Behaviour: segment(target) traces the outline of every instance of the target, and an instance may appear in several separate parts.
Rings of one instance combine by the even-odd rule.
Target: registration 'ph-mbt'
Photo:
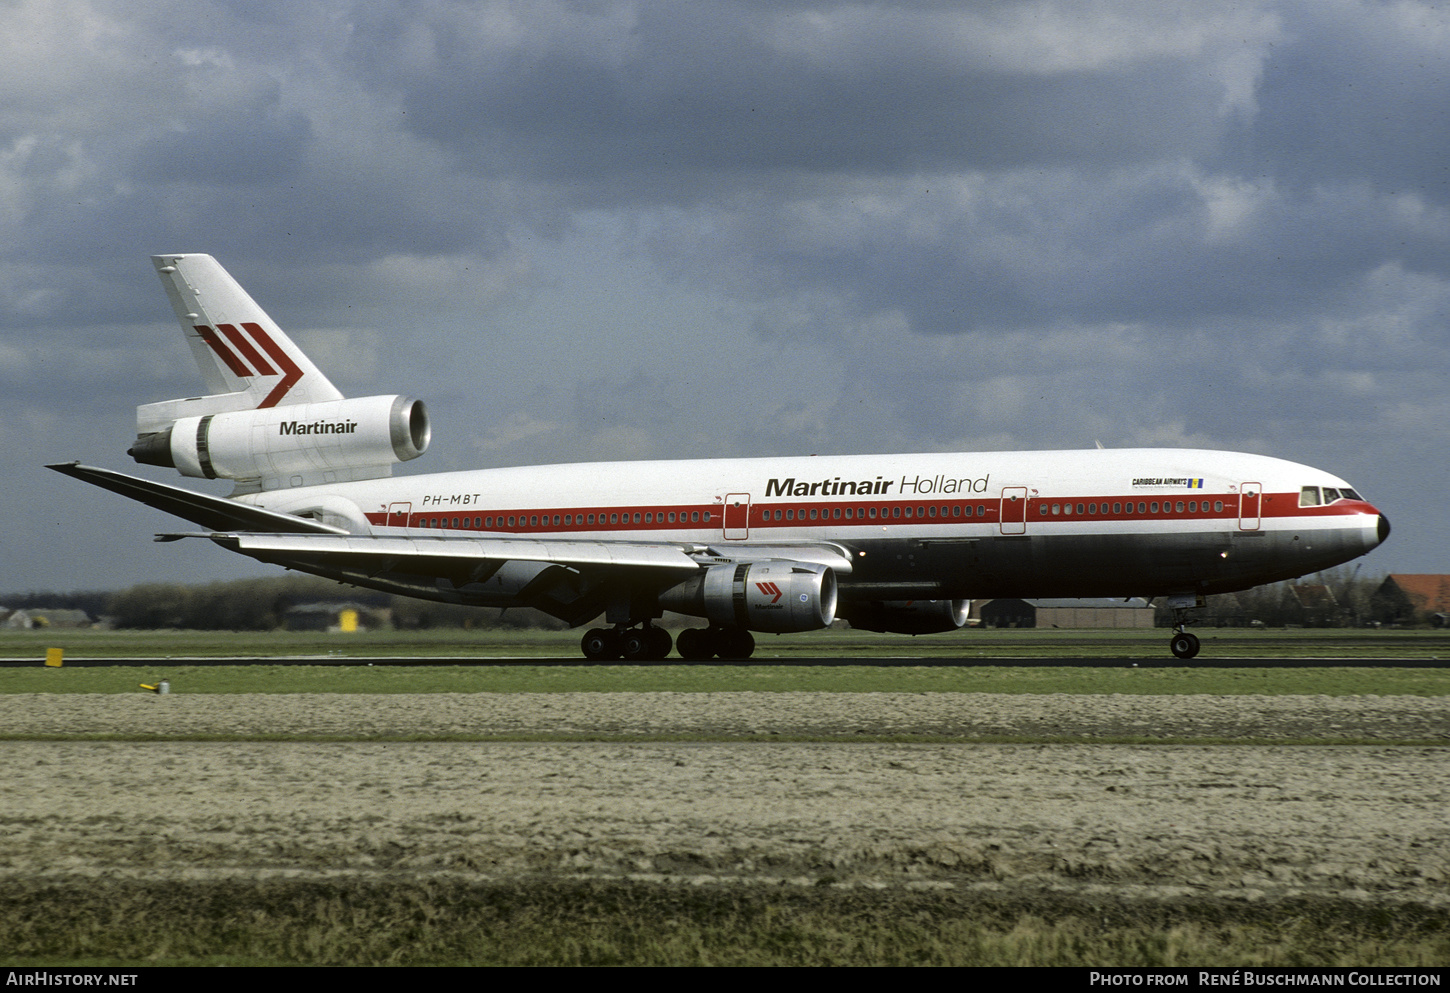
[[[826,627],[839,617],[862,629],[909,634],[947,632],[965,625],[971,598],[1160,597],[1173,611],[1172,653],[1183,660],[1197,655],[1201,642],[1185,627],[1204,597],[1304,575],[1354,559],[1385,541],[1389,521],[1343,479],[1307,466],[1260,455],[1177,449],[1089,450],[734,459],[549,465],[392,477],[392,466],[424,455],[431,437],[425,403],[403,395],[346,398],[211,256],[181,253],[152,259],[210,392],[138,407],[133,460],[198,478],[231,480],[236,488],[225,498],[72,462],[51,467],[189,521],[201,530],[159,535],[158,540],[200,536],[255,559],[365,587],[454,604],[536,608],[578,627],[603,618],[582,637],[588,659],[659,660],[670,654],[672,638],[655,623],[667,610],[699,617],[705,625],[683,630],[673,646],[686,659],[749,659],[756,633],[802,632]]]

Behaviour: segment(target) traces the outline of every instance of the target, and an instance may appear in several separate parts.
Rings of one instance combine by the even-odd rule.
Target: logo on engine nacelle
[[[758,583],[755,584],[762,593],[768,596],[773,594],[772,604],[777,603],[783,595],[783,591],[774,582],[766,583]]]

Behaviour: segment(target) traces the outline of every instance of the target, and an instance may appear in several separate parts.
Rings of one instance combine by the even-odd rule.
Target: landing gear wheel
[[[1170,650],[1175,657],[1186,660],[1197,656],[1201,648],[1200,640],[1195,635],[1185,632],[1180,632],[1173,637],[1170,643]]]
[[[692,629],[682,630],[676,640],[676,648],[681,658],[688,660],[707,660],[715,654],[713,644],[705,629]]]
[[[648,633],[643,629],[632,629],[624,632],[621,641],[621,655],[625,661],[633,662],[642,661],[648,659],[649,640]]]
[[[748,660],[753,653],[755,645],[754,638],[750,632],[742,628],[732,628],[721,630],[718,642],[717,653],[723,660]]]
[[[647,629],[651,634],[651,641],[649,658],[654,661],[663,660],[669,656],[672,646],[672,639],[669,633],[663,629],[651,627]]]
[[[612,660],[620,657],[622,650],[621,640],[616,632],[605,629],[590,629],[581,640],[581,649],[586,658],[596,661]]]

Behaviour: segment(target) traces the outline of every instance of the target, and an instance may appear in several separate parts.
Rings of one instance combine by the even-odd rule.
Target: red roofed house
[[[1391,623],[1410,624],[1427,623],[1437,627],[1445,626],[1450,613],[1450,575],[1436,574],[1390,574],[1374,594],[1372,612],[1377,619]]]

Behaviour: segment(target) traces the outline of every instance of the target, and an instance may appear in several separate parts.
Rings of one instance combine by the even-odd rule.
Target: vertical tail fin
[[[244,290],[211,256],[202,254],[153,255],[153,261],[211,395],[228,395],[226,409],[254,409],[340,399],[342,394]]]

